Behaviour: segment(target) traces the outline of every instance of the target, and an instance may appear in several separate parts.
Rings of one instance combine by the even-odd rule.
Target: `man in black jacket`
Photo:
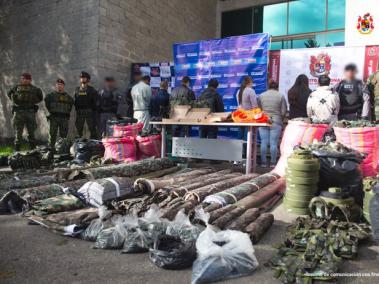
[[[217,93],[217,88],[219,84],[217,80],[215,79],[211,79],[208,83],[208,88],[205,89],[202,93],[199,98],[199,101],[205,101],[208,106],[211,110],[212,113],[217,112],[224,112],[224,106],[222,98],[218,92]],[[216,139],[217,137],[218,127],[212,126],[201,126],[200,129],[200,138],[211,138]]]
[[[366,86],[362,80],[356,79],[357,70],[357,66],[353,64],[346,65],[344,74],[346,78],[343,80],[334,87],[334,91],[339,95],[340,103],[340,109],[338,117],[339,121],[344,119],[349,120],[365,119],[369,119],[370,115],[370,95],[368,90]]]

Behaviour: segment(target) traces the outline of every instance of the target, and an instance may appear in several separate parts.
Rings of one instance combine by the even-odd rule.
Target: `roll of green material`
[[[288,165],[286,171],[286,190],[283,202],[288,212],[301,215],[306,215],[310,212],[308,207],[310,200],[317,194],[318,190],[319,172],[320,164],[318,159],[313,157],[312,153],[310,151],[302,149],[296,149],[292,155],[288,159]]]
[[[369,210],[370,206],[370,202],[374,195],[375,195],[373,191],[371,190],[369,191],[365,191],[364,194],[363,208],[363,212],[365,219],[366,220],[370,223],[371,223]]]

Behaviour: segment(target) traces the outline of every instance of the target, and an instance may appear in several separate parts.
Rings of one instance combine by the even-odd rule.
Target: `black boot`
[[[20,151],[21,147],[20,144],[14,144],[14,152],[16,152]]]

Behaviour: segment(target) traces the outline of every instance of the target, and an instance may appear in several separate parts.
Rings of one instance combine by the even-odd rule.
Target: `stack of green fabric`
[[[288,165],[286,171],[286,190],[283,202],[289,212],[301,215],[305,215],[309,213],[309,202],[317,193],[318,189],[317,185],[319,180],[319,174],[320,164],[318,159],[313,157],[312,153],[308,150],[298,149],[288,158]]]
[[[370,214],[369,212],[370,202],[372,198],[375,194],[373,191],[373,188],[377,185],[379,184],[379,175],[375,177],[368,177],[363,180],[364,199],[363,204],[363,213],[366,220],[370,223]]]

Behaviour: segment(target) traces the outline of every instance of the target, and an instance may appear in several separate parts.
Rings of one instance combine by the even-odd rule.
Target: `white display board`
[[[280,71],[279,90],[281,93],[286,95],[288,91],[293,85],[298,75],[303,74],[308,75],[311,90],[316,90],[318,83],[318,78],[320,75],[327,74],[331,79],[333,85],[337,83],[343,79],[344,68],[347,63],[355,63],[358,67],[359,71],[358,76],[361,80],[363,76],[365,57],[365,47],[327,47],[325,48],[310,48],[281,50],[280,55]]]
[[[379,0],[346,0],[345,28],[345,46],[356,46],[375,45],[379,44]]]

